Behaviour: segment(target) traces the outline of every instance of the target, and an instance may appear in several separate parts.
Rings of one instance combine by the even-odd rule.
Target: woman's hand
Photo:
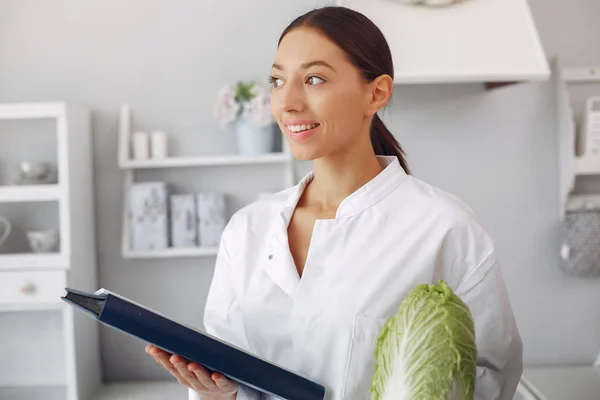
[[[202,366],[194,362],[189,363],[184,359],[177,355],[172,355],[152,345],[147,345],[145,350],[150,355],[176,378],[180,384],[184,385],[193,390],[204,400],[235,400],[238,387],[237,383],[216,372],[212,374]]]

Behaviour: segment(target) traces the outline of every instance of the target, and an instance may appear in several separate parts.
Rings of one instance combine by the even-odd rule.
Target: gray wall
[[[0,0],[0,101],[76,100],[89,104],[93,111],[99,275],[100,285],[122,293],[181,320],[199,327],[214,259],[130,261],[120,257],[122,174],[117,167],[117,109],[124,100],[132,104],[136,129],[164,129],[176,138],[171,149],[181,155],[234,151],[233,133],[219,131],[212,117],[212,103],[217,89],[238,79],[264,79],[269,72],[278,35],[294,15],[327,2],[294,0],[230,1],[152,1]],[[471,205],[497,242],[514,309],[525,344],[526,364],[591,363],[600,348],[600,280],[584,280],[565,277],[558,269],[559,236],[557,166],[553,88],[549,83],[515,85],[487,93],[475,84],[397,87],[393,102],[383,115],[406,149],[415,175],[458,195]],[[593,16],[600,15],[600,3],[591,1],[531,0],[533,11],[549,55],[560,53],[571,64],[600,64],[600,48],[590,39],[600,37],[600,28]],[[235,193],[238,205],[251,200],[256,190],[277,190],[282,177],[275,167],[237,167],[194,169],[140,174],[140,179],[170,179],[181,192],[215,187]],[[105,380],[169,378],[143,352],[143,345],[118,333],[102,329]],[[299,174],[305,173],[310,165],[301,164]]]

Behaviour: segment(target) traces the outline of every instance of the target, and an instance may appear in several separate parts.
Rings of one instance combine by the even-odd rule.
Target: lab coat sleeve
[[[244,349],[249,349],[248,343],[243,325],[239,298],[236,292],[231,265],[231,258],[227,247],[232,226],[228,226],[223,233],[221,242],[216,261],[215,268],[206,303],[203,320],[205,329],[209,334],[213,335]],[[240,383],[238,390],[236,400],[261,400],[261,393]],[[203,400],[196,392],[189,389],[189,400]]]
[[[469,306],[474,320],[477,346],[478,350],[477,365],[477,374],[474,399],[479,400],[512,400],[523,371],[523,345],[516,324],[495,249],[492,249],[480,264],[467,273],[465,277],[456,289],[456,293]]]

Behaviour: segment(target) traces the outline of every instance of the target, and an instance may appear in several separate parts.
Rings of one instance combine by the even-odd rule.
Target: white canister
[[[151,152],[152,158],[158,159],[167,157],[167,140],[166,133],[160,130],[152,131],[151,138]]]
[[[150,151],[149,150],[149,136],[147,132],[142,131],[138,131],[133,133],[132,137],[133,151],[133,155],[134,159],[148,159]]]

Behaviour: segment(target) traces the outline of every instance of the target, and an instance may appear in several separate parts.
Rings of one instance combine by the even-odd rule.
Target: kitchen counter
[[[522,387],[527,390],[530,383],[535,387],[531,394],[526,390],[514,399],[519,400],[600,400],[600,368],[586,367],[537,367],[524,369]],[[187,389],[173,380],[164,381],[132,382],[118,382],[106,384],[92,399],[97,400],[144,400],[187,399]],[[26,398],[39,398],[35,396]]]
[[[568,367],[537,367],[525,368],[523,374],[523,379],[524,383],[530,382],[541,393],[540,400],[600,400],[600,368],[595,368],[591,366],[570,366]]]

